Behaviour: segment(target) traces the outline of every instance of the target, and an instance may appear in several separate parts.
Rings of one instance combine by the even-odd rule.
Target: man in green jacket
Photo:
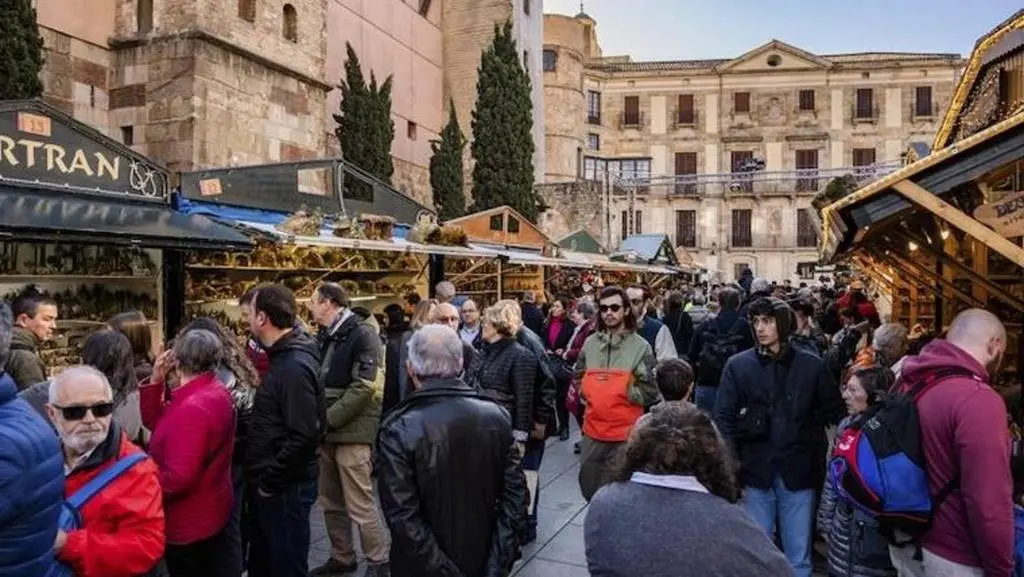
[[[585,404],[579,482],[582,494],[589,501],[599,488],[611,482],[617,458],[635,422],[647,409],[662,399],[652,374],[656,361],[650,344],[636,332],[637,323],[623,289],[617,286],[604,287],[599,296],[597,330],[585,342],[575,365],[576,378],[580,381],[580,395]]]
[[[371,476],[372,464],[371,447],[374,443],[381,414],[385,372],[381,362],[384,348],[373,315],[351,310],[347,293],[337,283],[325,283],[316,290],[309,305],[314,318],[321,329],[318,337],[321,343],[322,361],[320,384],[324,390],[326,409],[325,441],[320,450],[319,499],[324,510],[326,528],[331,544],[331,556],[325,564],[311,571],[311,577],[325,577],[353,573],[358,567],[352,533],[352,524],[357,526],[368,565],[366,577],[387,576],[390,553],[388,534],[378,513]]]
[[[23,390],[34,384],[48,379],[46,368],[39,355],[39,345],[51,339],[55,328],[58,311],[55,301],[30,287],[16,297],[11,306],[15,325],[12,331],[10,351],[5,370],[15,382],[19,390]]]

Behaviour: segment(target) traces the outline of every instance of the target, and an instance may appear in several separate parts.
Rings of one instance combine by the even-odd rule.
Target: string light
[[[912,241],[911,241],[909,242],[908,243],[908,247],[911,252],[917,251],[919,247],[918,246],[917,244]]]
[[[944,228],[940,231],[940,235],[942,239],[943,240],[947,240],[951,234],[949,229],[945,228]]]

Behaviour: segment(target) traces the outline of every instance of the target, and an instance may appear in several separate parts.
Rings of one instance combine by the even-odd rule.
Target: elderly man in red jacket
[[[143,457],[101,488],[79,511],[82,520],[80,528],[67,533],[59,531],[55,545],[58,559],[71,567],[77,577],[135,577],[141,575],[161,575],[165,541],[163,505],[157,467],[149,457]],[[54,378],[50,385],[47,411],[61,438],[66,478],[66,496],[71,497],[85,485],[121,460],[141,452],[112,420],[114,406],[112,390],[105,376],[91,367],[78,366],[67,369]]]
[[[932,528],[921,540],[921,560],[915,559],[916,547],[890,548],[892,560],[900,575],[919,576],[942,575],[1000,577],[1008,576],[1013,568],[1014,528],[1009,434],[1005,403],[989,384],[998,374],[1006,347],[1006,330],[995,316],[984,310],[972,309],[960,313],[954,320],[945,339],[938,339],[926,345],[918,356],[907,358],[902,367],[902,385],[905,391],[926,379],[938,377],[930,389],[916,401],[931,493],[935,496],[948,485],[953,489],[936,509]]]

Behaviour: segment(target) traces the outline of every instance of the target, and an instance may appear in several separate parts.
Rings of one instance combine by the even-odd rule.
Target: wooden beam
[[[878,256],[884,259],[899,266],[905,272],[913,277],[921,284],[928,285],[933,285],[935,280],[944,287],[949,289],[962,301],[969,304],[974,307],[983,308],[986,306],[973,298],[973,296],[964,292],[957,287],[950,281],[930,270],[921,268],[915,263],[906,260],[901,257],[889,245],[890,253],[883,253]],[[926,280],[930,278],[934,280],[931,283]]]
[[[909,180],[903,180],[895,183],[892,187],[902,194],[908,200],[944,220],[998,252],[1018,266],[1024,267],[1024,249],[984,225],[919,185]]]
[[[1020,312],[1024,312],[1024,302],[1004,290],[1000,286],[979,274],[959,261],[952,258],[944,252],[939,251],[927,243],[925,239],[907,230],[900,230],[899,234],[918,245],[920,249],[930,253],[946,266],[949,266],[970,279],[973,283],[982,285],[1002,300]],[[972,290],[972,296],[980,302],[987,302],[987,298],[982,298],[978,296],[977,292]],[[976,240],[976,245],[982,247],[987,246]],[[984,254],[987,259],[987,251]]]

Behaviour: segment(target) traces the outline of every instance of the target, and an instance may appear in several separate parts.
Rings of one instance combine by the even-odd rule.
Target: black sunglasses
[[[111,401],[92,405],[80,406],[81,405],[65,406],[52,405],[56,408],[60,410],[64,419],[70,421],[78,421],[84,419],[86,413],[91,411],[94,418],[101,418],[109,416],[114,412],[114,405]]]
[[[611,312],[616,313],[622,309],[622,305],[618,304],[612,304],[610,305],[599,305],[599,309],[601,313],[606,312],[610,310]]]

